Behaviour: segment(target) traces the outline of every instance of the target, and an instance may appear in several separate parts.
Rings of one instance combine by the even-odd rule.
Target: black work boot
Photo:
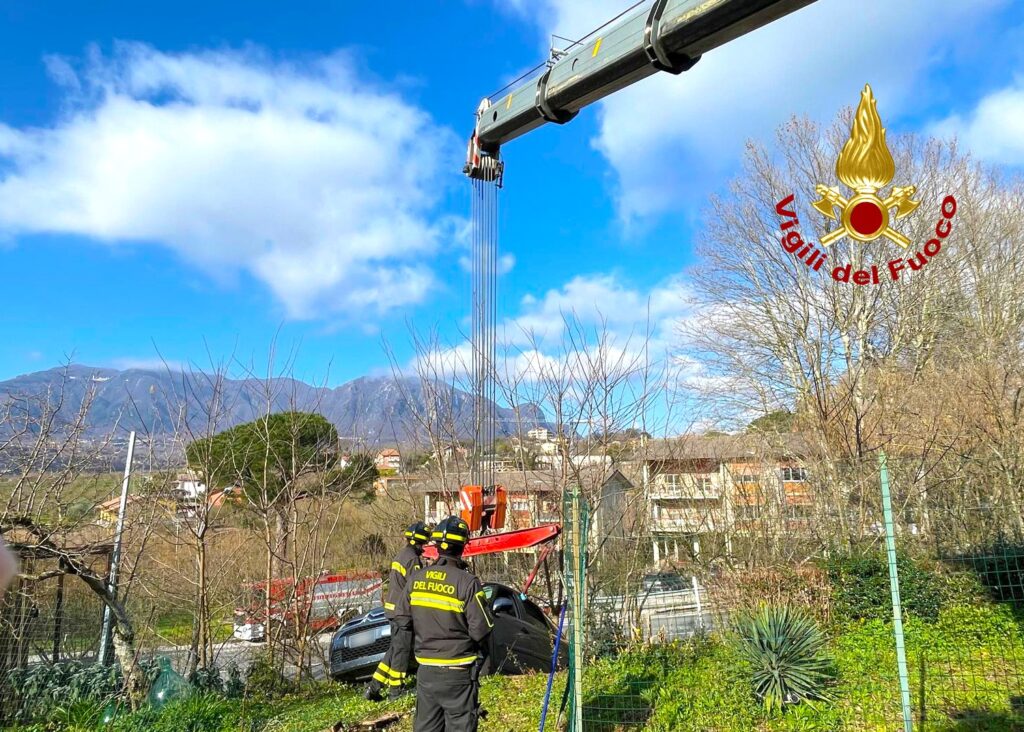
[[[363,694],[364,699],[373,702],[378,702],[383,700],[382,687],[377,681],[371,681],[366,687]]]

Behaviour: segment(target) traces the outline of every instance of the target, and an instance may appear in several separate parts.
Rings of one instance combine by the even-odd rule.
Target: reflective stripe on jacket
[[[389,573],[388,588],[384,601],[385,614],[390,618],[394,617],[395,608],[399,598],[405,594],[408,576],[421,567],[420,552],[413,546],[407,543],[405,547],[401,550],[392,563]]]
[[[480,581],[460,559],[443,555],[433,565],[419,569],[409,576],[404,596],[399,599],[394,615],[400,627],[412,627],[414,635],[414,656],[420,665],[454,666],[472,664],[478,657],[482,642],[492,630],[493,622]]]

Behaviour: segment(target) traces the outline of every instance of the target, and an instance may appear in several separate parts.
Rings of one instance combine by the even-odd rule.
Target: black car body
[[[540,608],[525,595],[507,586],[488,582],[484,587],[494,618],[495,626],[488,639],[489,649],[482,673],[520,674],[529,671],[549,671],[556,629],[554,624]],[[332,637],[330,648],[330,674],[332,678],[348,682],[369,678],[386,652],[390,639],[390,627],[382,607],[378,607],[365,614],[346,623]],[[559,654],[559,668],[564,668],[567,661],[567,644],[562,642]]]

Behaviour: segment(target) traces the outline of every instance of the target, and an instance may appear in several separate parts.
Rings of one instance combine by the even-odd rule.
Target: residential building
[[[546,471],[515,471],[501,474],[495,481],[507,490],[506,530],[522,528],[559,521],[561,492],[556,476]],[[459,510],[459,489],[469,483],[469,476],[451,475],[443,482],[436,478],[424,479],[412,488],[423,496],[424,517],[427,522],[434,523]]]
[[[379,451],[375,458],[375,465],[378,471],[382,472],[387,471],[394,473],[401,472],[401,454],[397,449],[391,448],[386,448]]]
[[[493,473],[505,473],[515,471],[519,469],[518,461],[511,457],[503,457],[495,455],[484,456],[477,462],[482,471],[489,471]]]
[[[738,436],[693,437],[649,442],[637,460],[649,506],[649,527],[655,565],[668,557],[678,559],[682,553],[695,557],[702,552],[702,540],[719,539],[725,552],[732,554],[732,541],[744,536],[801,537],[811,530],[814,507],[803,460],[807,453],[804,440],[798,435],[742,435]]]
[[[183,503],[195,502],[207,493],[207,487],[200,475],[195,471],[189,470],[179,473],[176,477],[176,481],[172,491],[172,498]]]
[[[551,431],[546,428],[537,427],[528,431],[527,434],[527,438],[539,442],[548,442],[552,436]]]
[[[616,469],[602,469],[584,468],[567,477],[557,470],[545,469],[504,473],[496,476],[496,481],[507,490],[507,509],[505,531],[552,523],[563,523],[563,503],[566,487],[578,480],[584,494],[593,508],[589,523],[589,537],[594,545],[606,536],[632,539],[638,535],[638,527],[642,522],[643,502],[639,476],[626,474]],[[422,496],[424,519],[428,522],[436,522],[459,510],[459,489],[469,483],[469,476],[452,475],[444,482],[435,477],[424,478],[411,486],[410,490]]]
[[[463,446],[457,443],[453,443],[444,446],[440,450],[433,453],[431,459],[446,465],[454,461],[466,461],[468,454],[468,450]]]
[[[115,526],[117,522],[120,505],[120,496],[102,502],[97,507],[97,523],[104,526]],[[132,509],[135,504],[142,500],[142,497],[136,495],[127,497],[126,506],[126,512]]]

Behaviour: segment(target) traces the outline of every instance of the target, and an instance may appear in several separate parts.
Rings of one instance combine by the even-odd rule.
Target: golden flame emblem
[[[844,145],[836,163],[836,176],[856,194],[850,200],[842,196],[838,187],[816,185],[816,193],[822,198],[812,205],[824,215],[839,222],[840,226],[822,237],[821,242],[825,247],[847,236],[857,241],[868,242],[884,236],[903,248],[909,246],[911,240],[891,227],[891,221],[906,216],[919,206],[919,202],[911,199],[916,190],[916,186],[894,187],[890,195],[883,199],[878,196],[878,191],[889,184],[895,176],[895,162],[886,144],[884,128],[877,110],[877,104],[869,85],[865,85],[854,119],[850,136]],[[890,215],[895,208],[895,216]]]

